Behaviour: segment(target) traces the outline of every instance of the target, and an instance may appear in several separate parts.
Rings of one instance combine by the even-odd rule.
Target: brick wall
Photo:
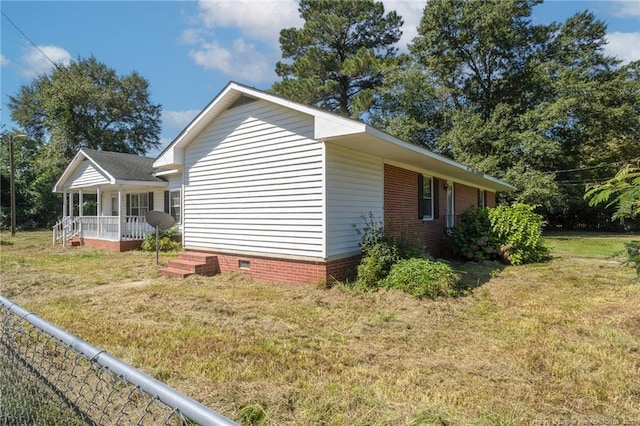
[[[333,279],[342,280],[358,265],[360,256],[356,256],[324,262],[320,262],[291,259],[282,259],[263,256],[249,256],[206,251],[218,257],[219,272],[223,273],[236,272],[246,273],[254,279],[291,284],[298,284],[305,283],[312,284],[325,283]],[[248,262],[248,268],[239,266],[241,261]]]
[[[384,205],[385,231],[389,236],[405,238],[411,243],[426,250],[435,256],[442,255],[442,239],[444,235],[445,227],[446,201],[446,192],[444,188],[446,181],[440,180],[437,189],[439,196],[439,218],[425,221],[418,217],[418,173],[416,172],[385,164],[384,173]]]
[[[141,247],[143,240],[125,241],[110,241],[104,240],[83,238],[81,240],[81,244],[86,246],[109,250],[122,252],[139,249]]]
[[[423,220],[418,217],[418,173],[387,164],[384,169],[384,203],[385,231],[389,236],[405,238],[414,245],[424,248],[434,256],[440,256],[444,254],[443,240],[446,227],[445,217],[447,212],[446,201],[446,180],[438,179],[439,217],[433,220]],[[454,214],[458,217],[469,205],[477,205],[478,199],[478,189],[455,182],[454,191]],[[487,192],[487,206],[495,206],[495,192]]]

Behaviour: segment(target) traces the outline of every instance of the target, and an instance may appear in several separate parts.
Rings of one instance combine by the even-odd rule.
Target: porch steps
[[[217,256],[204,253],[187,251],[179,255],[178,259],[170,260],[167,267],[161,269],[162,275],[184,278],[193,274],[208,276],[214,275],[218,272],[219,268]]]
[[[75,237],[69,240],[69,245],[72,247],[77,247],[82,245],[82,241],[79,237]]]

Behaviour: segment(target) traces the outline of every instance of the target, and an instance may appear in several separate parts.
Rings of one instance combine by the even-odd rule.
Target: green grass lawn
[[[153,254],[139,252],[113,253],[84,248],[65,248],[50,245],[50,233],[20,233],[14,240],[3,233],[0,257],[0,292],[30,310],[243,424],[294,425],[302,424],[357,425],[510,425],[601,421],[636,422],[640,421],[640,290],[634,270],[611,258],[631,236],[553,235],[545,238],[553,250],[550,262],[516,267],[493,264],[455,264],[473,290],[455,299],[417,300],[396,291],[356,292],[339,285],[330,289],[253,281],[239,274],[175,279],[160,276]],[[160,263],[166,263],[170,255],[162,255]]]
[[[636,240],[640,240],[640,235],[619,234],[578,232],[572,232],[570,233],[550,233],[545,235],[545,241],[552,250],[556,256],[566,256],[564,255],[588,258],[593,258],[606,259],[611,258],[624,259],[625,255],[625,250],[624,243]]]

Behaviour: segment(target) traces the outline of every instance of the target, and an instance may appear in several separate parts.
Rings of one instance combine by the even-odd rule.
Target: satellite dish
[[[159,229],[167,229],[173,226],[176,220],[170,215],[162,211],[152,211],[147,212],[145,216],[147,223],[155,228],[156,234],[155,238],[156,244],[156,264],[160,263],[159,262]]]
[[[149,225],[155,228],[159,227],[161,229],[167,229],[173,226],[175,222],[174,218],[170,215],[162,211],[152,211],[154,210],[146,212],[146,220]]]

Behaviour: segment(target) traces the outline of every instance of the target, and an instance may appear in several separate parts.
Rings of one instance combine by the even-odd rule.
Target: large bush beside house
[[[549,249],[543,244],[542,237],[543,218],[534,212],[534,206],[522,204],[515,204],[511,206],[499,206],[494,208],[480,209],[473,207],[466,209],[460,217],[459,225],[453,229],[449,238],[450,244],[455,254],[464,259],[479,261],[495,259],[514,265],[544,261],[549,255]]]
[[[458,278],[449,265],[443,262],[433,260],[428,254],[410,244],[404,239],[385,238],[382,224],[376,222],[372,215],[363,217],[366,226],[362,229],[356,229],[362,237],[361,247],[363,256],[360,264],[357,269],[358,276],[357,286],[364,289],[371,289],[384,288],[400,290],[418,298],[428,297],[449,296],[455,294],[454,288]]]

